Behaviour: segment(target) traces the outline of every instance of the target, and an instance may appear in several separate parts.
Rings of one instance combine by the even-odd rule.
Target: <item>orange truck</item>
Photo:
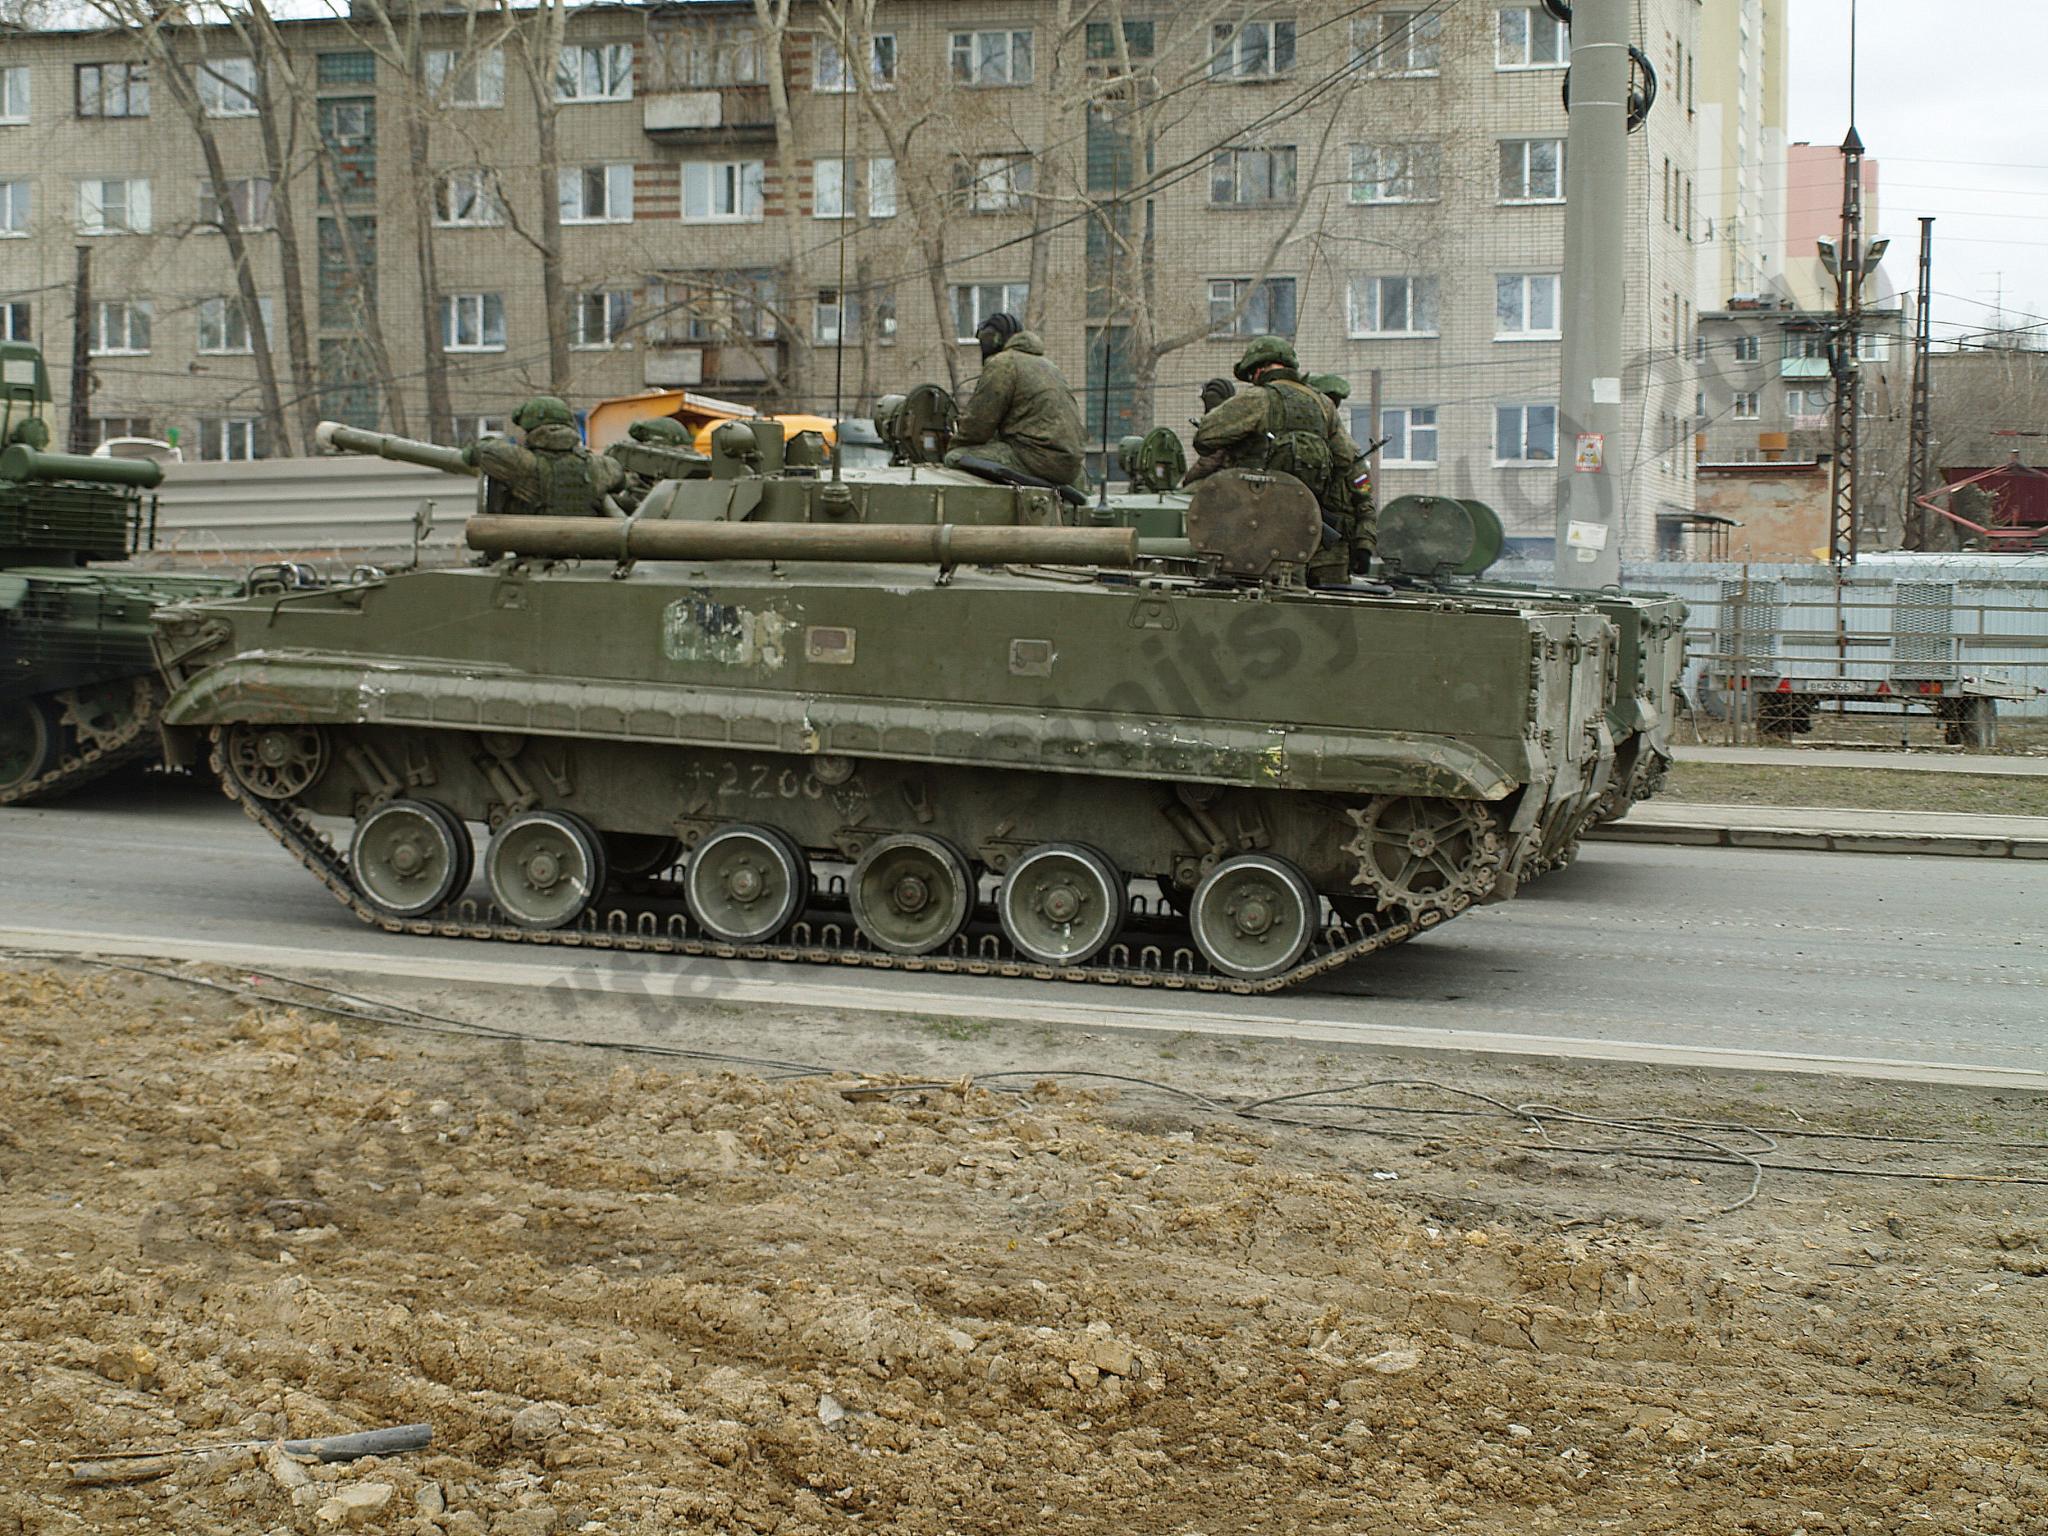
[[[679,421],[692,431],[695,450],[708,454],[710,430],[723,421],[755,417],[758,413],[752,407],[683,389],[652,389],[638,394],[604,400],[594,405],[587,414],[586,435],[589,448],[596,453],[624,437],[633,421],[665,417]],[[803,414],[781,414],[772,418],[783,423],[789,438],[803,431],[821,432],[828,449],[836,443],[836,425],[827,418]]]

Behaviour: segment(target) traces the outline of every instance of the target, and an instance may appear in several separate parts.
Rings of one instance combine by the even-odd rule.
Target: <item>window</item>
[[[226,58],[201,61],[195,71],[199,98],[205,115],[216,118],[254,116],[257,112],[257,79],[253,60],[246,58]]]
[[[629,162],[605,165],[565,168],[558,172],[558,186],[560,218],[564,224],[629,223],[633,218],[633,167]]]
[[[117,438],[155,438],[152,418],[132,416],[113,417],[112,416],[90,418],[90,424],[94,445],[100,445]]]
[[[1819,331],[1788,331],[1785,336],[1783,352],[1784,359],[1798,361],[1825,360],[1830,356],[1826,335]]]
[[[848,186],[849,165],[858,176],[860,162],[832,158],[815,162],[813,178],[813,216],[820,219],[841,219],[853,216],[852,210],[859,205],[859,190]],[[893,158],[883,157],[866,161],[868,217],[875,219],[894,217],[896,210],[895,164]]]
[[[1439,284],[1436,278],[1401,276],[1367,276],[1353,279],[1347,294],[1349,334],[1354,337],[1388,335],[1437,336]]]
[[[151,300],[99,301],[94,304],[91,349],[93,355],[141,355],[150,352],[153,305]]]
[[[339,152],[359,148],[370,144],[374,131],[373,104],[368,101],[321,101],[322,136],[325,143]]]
[[[456,439],[461,440],[470,440],[488,437],[504,437],[507,431],[507,418],[493,415],[466,415],[456,417],[453,423]]]
[[[78,219],[80,232],[85,234],[146,233],[151,229],[150,184],[147,179],[89,179],[80,181]]]
[[[471,54],[450,50],[429,50],[426,56],[426,78],[429,88],[439,105],[454,108],[486,108],[503,106],[505,68],[502,48],[492,47]]]
[[[835,39],[819,33],[816,44],[813,90],[823,93],[844,93],[855,89],[855,82]],[[896,83],[897,51],[894,34],[876,34],[869,39],[869,81],[871,89],[891,89]]]
[[[1028,303],[1028,283],[1010,283],[955,284],[953,290],[956,341],[973,342],[977,329],[984,320],[997,313],[1008,313],[1021,319]]]
[[[253,417],[209,417],[200,419],[198,450],[200,459],[211,461],[245,461],[261,457],[259,422]]]
[[[564,46],[561,50],[556,77],[556,100],[563,103],[630,100],[632,96],[633,45],[629,43]]]
[[[951,72],[954,82],[978,86],[1019,86],[1033,83],[1033,33],[1029,30],[992,30],[973,32],[955,32],[951,34]]]
[[[1212,155],[1210,201],[1212,205],[1266,207],[1293,203],[1296,192],[1296,150],[1293,145],[1263,148],[1237,148],[1221,150]]]
[[[31,341],[32,306],[29,301],[0,301],[0,341],[11,341],[26,342]]]
[[[1441,199],[1442,171],[1442,145],[1431,142],[1401,144],[1355,145],[1351,148],[1351,201],[1356,204],[1437,202]]]
[[[1496,407],[1495,447],[1494,460],[1497,465],[1532,464],[1554,464],[1556,460],[1557,438],[1556,408],[1552,405],[1505,405]]]
[[[26,65],[0,67],[0,125],[25,124],[30,120],[30,73]]]
[[[1755,335],[1738,336],[1733,343],[1733,357],[1736,362],[1753,363],[1760,361],[1760,338]]]
[[[481,167],[471,167],[443,173],[436,181],[434,192],[434,224],[445,227],[489,227],[502,224],[503,218],[491,172]]]
[[[825,289],[818,292],[814,312],[813,338],[819,345],[836,346],[844,339],[857,342],[867,334],[863,327],[871,323],[873,339],[884,343],[893,342],[897,326],[893,288],[885,287],[867,292],[848,291],[843,298],[837,290]]]
[[[1567,26],[1539,6],[1504,6],[1498,11],[1496,57],[1497,68],[1503,70],[1551,68],[1570,64],[1569,36]]]
[[[686,162],[682,167],[682,218],[688,222],[735,222],[759,220],[762,216],[765,180],[764,161],[757,160],[722,162]]]
[[[1499,199],[1503,202],[1554,202],[1563,200],[1565,142],[1561,139],[1501,140],[1499,147]]]
[[[1888,360],[1890,353],[1890,338],[1885,334],[1867,331],[1859,333],[1856,339],[1856,355],[1859,360],[1880,362]]]
[[[1496,340],[1553,340],[1560,338],[1560,277],[1555,274],[1501,274],[1497,276]]]
[[[1124,51],[1133,62],[1152,59],[1155,48],[1155,26],[1151,20],[1126,20],[1122,23]],[[1113,24],[1106,21],[1090,21],[1085,26],[1085,57],[1091,61],[1116,61],[1119,56]]]
[[[375,82],[375,56],[370,50],[350,50],[318,53],[316,60],[316,85],[320,88],[330,88],[371,85]]]
[[[656,87],[666,89],[704,89],[765,83],[759,32],[750,20],[708,20],[651,32],[649,65]]]
[[[1212,279],[1208,282],[1211,336],[1292,335],[1295,329],[1295,278],[1270,278],[1262,280],[1238,279]]]
[[[76,70],[77,114],[81,117],[147,117],[150,109],[148,74],[145,63],[80,64]]]
[[[1353,66],[1377,75],[1435,75],[1440,69],[1442,11],[1392,10],[1358,18],[1352,24]]]
[[[1832,404],[1829,391],[1822,389],[1789,389],[1786,393],[1786,412],[1795,427],[1811,427],[1819,425],[1830,413]]]
[[[453,352],[503,351],[507,344],[502,295],[495,293],[457,293],[442,296],[440,307],[443,350]]]
[[[237,224],[244,231],[268,230],[272,227],[271,212],[272,181],[265,177],[227,178],[226,187],[228,204],[233,210]],[[206,178],[199,183],[198,202],[198,225],[219,230],[225,221],[212,179]]]
[[[1296,23],[1291,20],[1249,21],[1236,28],[1224,23],[1212,27],[1211,78],[1247,80],[1271,79],[1291,72],[1295,64]]]
[[[777,336],[775,309],[775,274],[770,270],[745,271],[668,278],[648,285],[643,333],[648,341],[659,343],[702,343],[737,338],[767,341]]]
[[[956,165],[956,184],[966,207],[977,213],[995,213],[1015,211],[1024,207],[1029,199],[1034,181],[1033,163],[1028,156],[986,156],[960,160]]]
[[[31,184],[25,179],[0,180],[0,238],[28,236],[31,212]]]
[[[1362,447],[1376,439],[1383,439],[1382,464],[1387,467],[1434,468],[1438,460],[1438,407],[1387,407],[1381,411],[1377,432],[1372,428],[1370,407],[1353,407],[1352,412],[1352,436]]]
[[[609,348],[617,344],[626,329],[629,313],[629,295],[622,291],[600,290],[577,294],[574,303],[572,346],[589,349]]]
[[[217,297],[201,300],[198,309],[198,353],[210,355],[245,355],[253,353],[253,340],[243,304],[239,297]],[[259,300],[260,311],[266,338],[273,337],[271,300]]]
[[[1738,392],[1734,397],[1731,412],[1733,418],[1739,420],[1752,420],[1760,418],[1760,397],[1757,391]]]

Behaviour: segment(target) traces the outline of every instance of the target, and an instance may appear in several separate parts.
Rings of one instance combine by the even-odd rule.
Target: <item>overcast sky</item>
[[[1934,215],[1935,339],[1983,328],[2002,282],[2006,312],[2024,322],[2048,318],[2048,156],[2038,61],[2048,54],[2048,3],[2037,0],[1858,0],[1857,124],[1868,154],[1880,161],[1880,233],[1894,242],[1884,266],[1897,290],[1914,288],[1920,215]],[[1791,7],[1790,128],[1792,139],[1839,145],[1848,124],[1848,0],[1779,0]]]

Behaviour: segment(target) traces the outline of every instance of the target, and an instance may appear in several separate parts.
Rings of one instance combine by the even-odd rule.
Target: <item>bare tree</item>
[[[548,340],[548,382],[552,393],[568,393],[571,363],[558,188],[561,164],[559,142],[560,89],[568,12],[567,0],[538,0],[526,11],[505,10],[506,34],[530,93],[536,118],[539,228],[528,228],[512,199],[504,199],[507,222],[535,249],[540,261]]]

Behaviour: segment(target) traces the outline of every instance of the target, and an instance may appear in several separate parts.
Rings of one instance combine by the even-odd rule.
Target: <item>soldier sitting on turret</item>
[[[690,430],[672,417],[655,417],[635,421],[627,428],[627,438],[606,448],[602,457],[618,464],[626,477],[614,497],[622,508],[629,512],[636,510],[654,485],[663,480],[695,478],[708,472],[709,457],[694,451]]]
[[[482,438],[464,450],[464,458],[490,480],[490,510],[509,515],[583,516],[621,514],[611,494],[625,485],[625,472],[613,459],[591,455],[582,443],[567,404],[557,397],[544,395],[530,398],[517,409],[511,423],[523,434],[520,444],[496,437]]]
[[[966,405],[961,410],[945,462],[952,466],[964,457],[983,459],[1057,485],[1081,486],[1086,433],[1074,392],[1057,367],[1046,358],[1039,338],[1008,313],[990,315],[976,331],[984,368]]]
[[[1341,424],[1335,403],[1303,381],[1293,347],[1283,338],[1263,335],[1252,342],[1233,371],[1236,378],[1253,386],[1211,409],[1197,426],[1194,443],[1201,456],[1183,483],[1223,468],[1288,474],[1302,481],[1317,496],[1327,530],[1324,555],[1311,568],[1311,579],[1342,580],[1349,569],[1364,568],[1375,542],[1374,512],[1361,475],[1362,455]]]

